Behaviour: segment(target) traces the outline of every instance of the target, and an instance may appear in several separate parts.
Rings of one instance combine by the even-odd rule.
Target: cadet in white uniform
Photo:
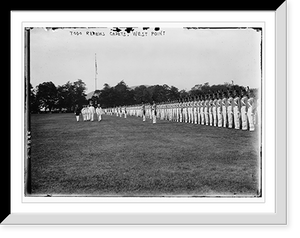
[[[157,109],[157,107],[154,101],[153,102],[152,109],[152,113],[153,123],[156,123]]]
[[[254,131],[255,130],[254,123],[254,112],[255,108],[253,95],[252,91],[249,91],[249,97],[247,103],[248,109],[247,114],[249,125],[249,129],[250,131]]]
[[[193,114],[194,124],[197,124],[198,120],[198,104],[197,99],[198,98],[194,97],[193,106]]]
[[[86,121],[87,119],[87,114],[86,105],[83,105],[83,109],[82,107],[81,112],[83,119],[83,121]]]
[[[102,119],[102,116],[103,112],[101,107],[99,103],[96,109],[96,113],[98,118],[99,123]]]
[[[89,107],[90,106],[86,105],[85,114],[86,112],[86,120],[89,121],[90,119]]]
[[[227,108],[228,124],[228,128],[232,128],[233,126],[233,99],[231,91],[228,92]]]
[[[235,89],[234,92],[233,107],[234,117],[234,121],[235,129],[240,129],[240,111],[241,105],[240,98],[237,91]]]
[[[188,102],[187,98],[186,98],[183,103],[183,110],[184,122],[187,123],[188,121]]]
[[[91,121],[94,121],[95,108],[94,107],[92,104],[93,103],[90,103],[89,110],[89,117]]]
[[[143,121],[146,121],[146,110],[145,105],[146,104],[142,103],[142,108],[141,106],[142,114]]]
[[[223,127],[226,128],[227,126],[227,99],[226,94],[223,90],[222,97],[222,107],[223,123]]]
[[[200,96],[197,96],[197,105],[196,103],[197,107],[197,120],[198,124],[201,124],[201,112],[200,114],[201,109],[200,111],[201,105],[201,101]]]
[[[122,107],[120,105],[118,108],[120,117],[122,117],[123,112],[122,111]]]
[[[213,126],[215,126],[216,128],[217,124],[217,97],[215,92],[213,95],[212,105],[213,121]]]
[[[183,122],[183,99],[181,99],[179,103],[179,122]]]
[[[204,103],[204,111],[205,121],[205,125],[209,125],[209,96],[210,95],[206,94],[206,99]]]
[[[209,125],[212,126],[213,126],[213,108],[212,110],[213,106],[213,96],[211,93],[208,104],[209,121]]]
[[[222,121],[223,123],[222,116],[222,100],[220,96],[220,94],[218,91],[217,96],[217,104],[216,102],[217,108],[217,113],[218,127],[222,127]]]
[[[201,95],[200,106],[200,111],[201,121],[201,125],[204,125],[205,121],[204,114],[204,100],[205,102],[204,97],[205,96]]]
[[[180,120],[180,100],[178,99],[179,100],[175,103],[176,107],[175,106],[176,110],[176,122],[179,122]]]
[[[247,110],[248,98],[246,94],[246,91],[243,89],[241,93],[242,98],[241,99],[241,114],[242,126],[242,130],[248,130]]]
[[[259,127],[261,122],[261,107],[259,98],[257,97],[255,100],[255,108],[254,112],[255,110],[254,117],[254,125],[257,127]]]
[[[194,106],[193,103],[194,105],[193,99],[191,96],[189,99],[189,123],[193,123],[194,119],[194,114],[193,110]]]
[[[128,107],[124,106],[124,118],[127,118],[127,108]]]

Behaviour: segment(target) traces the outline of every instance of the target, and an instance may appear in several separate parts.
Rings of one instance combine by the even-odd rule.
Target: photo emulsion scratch
[[[240,27],[123,27],[33,27],[25,29],[25,81],[27,97],[26,105],[27,151],[24,174],[26,196],[53,196],[134,197],[237,197],[258,198],[262,196],[262,160],[261,133],[262,97],[261,93],[262,77],[262,28]]]

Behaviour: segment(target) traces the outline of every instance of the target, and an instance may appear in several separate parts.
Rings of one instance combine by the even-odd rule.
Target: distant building
[[[100,90],[96,90],[94,91],[93,91],[89,93],[86,95],[86,99],[88,100],[92,98],[94,96],[98,97],[100,94]]]

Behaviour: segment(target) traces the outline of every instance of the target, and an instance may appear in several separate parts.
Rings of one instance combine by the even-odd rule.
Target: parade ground
[[[31,155],[32,195],[43,196],[47,195],[56,196],[182,196],[259,196],[260,182],[260,168],[258,132],[254,132],[200,125],[157,120],[155,125],[149,119],[144,123],[141,117],[128,116],[127,119],[103,114],[101,122],[95,121],[76,121],[74,113],[53,113],[51,114],[31,114],[32,148]]]

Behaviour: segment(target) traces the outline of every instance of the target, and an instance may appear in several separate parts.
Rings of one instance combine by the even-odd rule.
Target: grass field
[[[130,117],[126,119],[113,116],[104,115],[102,122],[76,122],[74,114],[33,114],[31,118],[32,132],[32,195],[81,195],[104,196],[159,196],[180,195],[205,196],[226,195],[257,196],[259,185],[259,156],[258,133],[231,129],[172,122],[158,120],[158,124],[152,124],[149,120],[143,123],[141,118]]]

